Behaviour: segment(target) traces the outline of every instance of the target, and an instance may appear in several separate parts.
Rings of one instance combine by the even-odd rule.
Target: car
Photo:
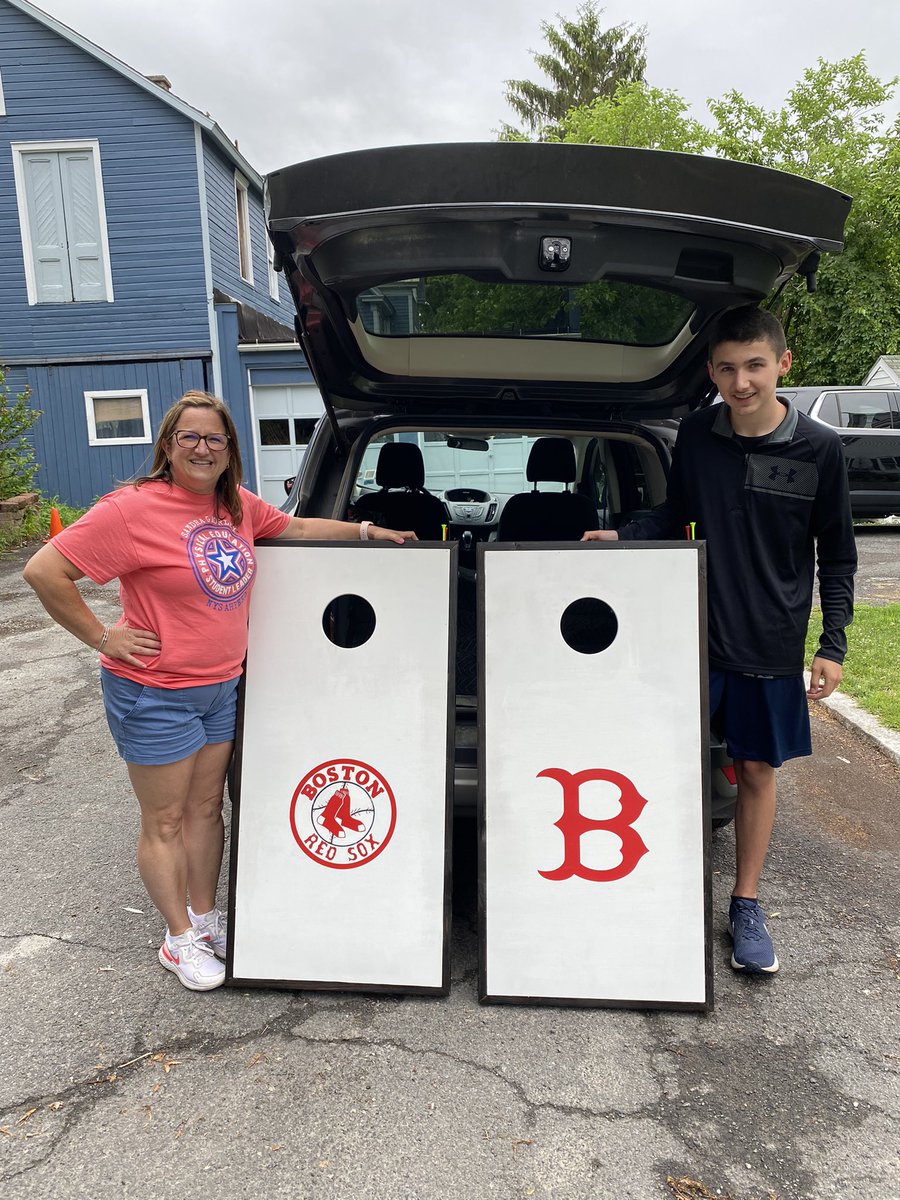
[[[882,518],[900,513],[900,390],[868,387],[829,386],[787,388],[779,389],[779,393],[790,399],[798,409],[815,419],[836,429],[842,442],[850,487],[851,509],[855,520]]]
[[[483,540],[578,540],[585,528],[615,527],[663,502],[676,419],[714,398],[706,367],[708,333],[723,310],[763,299],[797,273],[812,287],[821,253],[840,250],[849,197],[793,175],[714,158],[613,147],[517,143],[399,146],[330,156],[274,171],[265,181],[268,229],[297,308],[297,330],[326,407],[284,507],[297,515],[365,518],[459,541],[455,790],[458,808],[474,808],[477,789],[475,549]],[[712,736],[712,819],[717,826],[732,819],[735,793],[733,768],[720,742]]]

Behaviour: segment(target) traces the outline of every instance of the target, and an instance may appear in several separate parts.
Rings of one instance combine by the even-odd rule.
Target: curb
[[[900,766],[900,734],[884,727],[852,698],[839,692],[834,692],[830,697],[816,702],[827,708],[840,723],[854,730],[896,764]],[[809,681],[809,672],[804,675],[808,686]]]

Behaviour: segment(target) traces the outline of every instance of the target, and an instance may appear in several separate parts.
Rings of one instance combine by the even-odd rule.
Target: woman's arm
[[[361,524],[322,518],[307,518],[293,517],[278,538],[288,540],[355,541],[361,538]],[[365,521],[367,537],[362,540],[379,541],[390,541],[398,544],[417,540],[415,532],[409,530],[401,532],[380,527]]]
[[[77,580],[84,577],[84,573],[54,547],[52,542],[43,546],[28,562],[23,572],[24,579],[35,591],[42,604],[53,620],[91,648],[102,650],[108,657],[121,660],[135,666],[146,666],[135,655],[150,657],[157,655],[160,650],[159,638],[151,631],[133,629],[126,625],[107,627],[97,618],[84,601],[76,584]]]

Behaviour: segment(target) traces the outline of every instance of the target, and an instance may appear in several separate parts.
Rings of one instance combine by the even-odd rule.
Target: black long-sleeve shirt
[[[817,560],[823,625],[818,654],[841,664],[846,652],[845,630],[853,615],[853,576],[858,566],[841,441],[834,431],[802,414],[782,399],[787,411],[781,424],[765,438],[739,438],[733,430],[727,405],[721,404],[695,412],[682,421],[674,450],[666,502],[646,517],[623,526],[618,535],[625,540],[685,537],[685,527],[694,522],[694,536],[708,543],[709,666],[759,675],[786,676],[803,672],[804,647],[812,600],[814,568]]]

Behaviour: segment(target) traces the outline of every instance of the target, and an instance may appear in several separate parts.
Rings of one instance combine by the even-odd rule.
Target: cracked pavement
[[[715,1009],[711,1014],[486,1006],[477,1004],[475,837],[472,822],[457,822],[451,995],[445,999],[226,989],[203,995],[189,993],[155,961],[161,925],[142,889],[134,862],[137,810],[102,717],[95,656],[51,624],[19,578],[25,551],[0,559],[0,740],[0,1006],[4,1051],[0,1061],[0,1187],[3,1197],[243,1197],[254,1188],[267,1197],[496,1198],[655,1200],[673,1196],[669,1178],[704,1185],[683,1195],[750,1200],[880,1200],[900,1195],[900,921],[899,768],[824,711],[814,717],[815,758],[789,764],[780,774],[780,816],[762,893],[783,969],[776,978],[746,978],[731,971],[725,926],[733,844],[727,828],[713,838]],[[106,622],[116,615],[115,589],[85,585],[90,601]],[[880,550],[873,581],[884,593],[887,557]],[[671,919],[660,896],[659,920]]]

